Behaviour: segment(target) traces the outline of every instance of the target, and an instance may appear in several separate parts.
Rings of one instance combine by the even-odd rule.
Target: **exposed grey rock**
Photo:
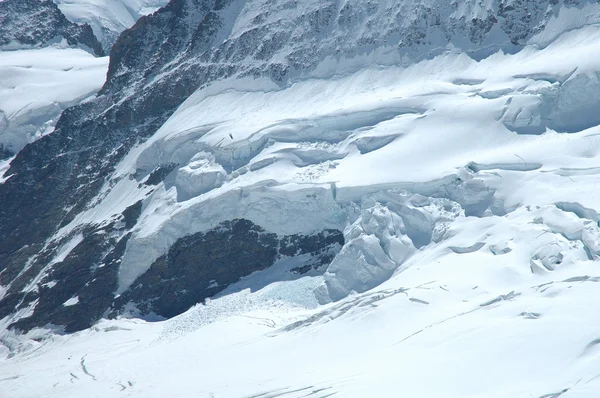
[[[8,158],[14,155],[10,150],[4,147],[4,145],[0,144],[0,160]]]
[[[178,240],[170,249],[168,253],[157,260],[150,269],[137,279],[129,290],[115,301],[114,306],[118,313],[127,303],[133,303],[143,315],[153,313],[168,318],[179,314],[205,299],[214,295],[245,276],[272,266],[281,256],[292,257],[310,254],[300,272],[305,272],[329,263],[341,248],[344,242],[342,232],[335,230],[327,230],[311,235],[296,235],[280,237],[267,231],[247,220],[236,219],[222,223],[219,227],[209,231],[195,234]]]
[[[68,21],[55,4],[50,0],[5,0],[0,3],[0,48],[41,47],[64,40],[70,46],[83,47],[98,56],[104,56],[104,50],[94,35],[89,25],[79,25]]]

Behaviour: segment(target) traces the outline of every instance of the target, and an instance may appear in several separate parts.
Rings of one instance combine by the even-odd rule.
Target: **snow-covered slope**
[[[0,52],[0,145],[13,153],[17,153],[27,144],[52,131],[59,116],[63,110],[96,93],[102,85],[105,78],[108,62],[108,57],[96,58],[84,50],[47,47],[40,49],[26,49]]]
[[[120,33],[124,30],[131,27],[140,17],[150,14],[166,4],[169,0],[54,0],[64,15],[73,22],[89,24],[107,52],[108,52]]]
[[[108,57],[94,57],[104,55],[104,51],[88,25],[78,25],[67,20],[54,3],[40,0],[7,0],[0,3],[0,159],[4,159],[18,152],[27,144],[52,131],[62,111],[71,106],[96,93],[104,83],[108,62]]]
[[[12,396],[167,396],[238,397],[367,396],[571,398],[600,396],[597,309],[600,247],[600,195],[598,191],[600,124],[600,8],[596,2],[472,1],[218,2],[176,0],[123,33],[113,48],[107,81],[97,97],[65,112],[54,133],[25,148],[8,169],[0,164],[0,260],[7,264],[0,274],[1,390]],[[31,214],[8,215],[16,199],[25,201]]]
[[[2,361],[2,392],[11,397],[110,397],[122,395],[133,397],[367,397],[418,397],[539,398],[543,397],[596,398],[600,390],[598,374],[598,282],[597,264],[583,262],[543,275],[531,276],[526,268],[510,262],[515,257],[495,256],[487,248],[471,254],[457,254],[444,247],[407,264],[405,271],[376,289],[330,305],[315,308],[316,303],[307,300],[310,289],[318,283],[308,276],[295,281],[271,284],[255,292],[244,291],[219,298],[168,321],[151,323],[135,320],[103,321],[91,329],[68,336],[32,334],[10,359]],[[510,222],[526,223],[532,214],[525,212],[495,228],[497,233],[512,234]],[[4,337],[7,347],[18,347],[23,338]],[[474,222],[468,228],[483,227]]]
[[[132,150],[115,172],[110,193],[101,192],[102,203],[75,218],[60,234],[67,234],[80,224],[117,214],[136,201],[145,198],[139,221],[129,241],[119,271],[119,294],[125,291],[174,242],[187,235],[214,228],[222,221],[243,217],[277,234],[306,233],[324,228],[346,229],[346,247],[331,265],[319,294],[340,298],[354,290],[364,291],[383,281],[417,249],[445,238],[449,223],[461,216],[502,216],[522,206],[553,206],[559,202],[577,203],[584,208],[596,208],[598,197],[593,185],[584,184],[558,191],[522,191],[518,188],[534,174],[546,184],[559,184],[562,169],[595,169],[596,131],[584,129],[598,124],[599,83],[594,74],[600,63],[586,55],[599,50],[600,31],[595,27],[584,27],[564,34],[541,50],[542,38],[533,38],[530,45],[515,55],[496,54],[478,62],[463,54],[450,53],[407,67],[373,65],[353,73],[304,79],[283,89],[263,80],[236,80],[200,90],[190,97],[150,140]],[[156,170],[163,165],[175,165],[169,179],[151,192],[124,176]],[[562,134],[579,130],[578,135]]]

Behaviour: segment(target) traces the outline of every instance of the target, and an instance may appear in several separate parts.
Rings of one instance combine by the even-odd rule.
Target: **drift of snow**
[[[76,295],[75,297],[72,297],[63,303],[63,306],[71,306],[75,305],[79,303],[79,299]]]

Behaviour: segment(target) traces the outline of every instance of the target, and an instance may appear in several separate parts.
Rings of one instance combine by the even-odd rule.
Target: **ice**
[[[600,105],[600,101],[595,94],[600,87],[600,81],[597,75],[590,75],[582,73],[576,73],[560,86],[548,113],[549,125],[556,131],[576,132],[600,124],[600,116],[596,111]]]
[[[501,119],[507,128],[518,133],[527,134],[540,134],[545,132],[545,127],[542,123],[542,117],[540,111],[542,100],[539,95],[519,95],[521,96],[509,97],[506,102],[505,111]]]
[[[316,293],[321,302],[327,302],[331,300],[338,300],[353,292],[364,292],[378,285],[389,278],[393,273],[415,250],[413,243],[407,235],[403,219],[379,203],[362,210],[357,220],[346,228],[344,232],[345,246],[329,266],[324,276],[324,285],[317,288]]]
[[[226,178],[227,173],[222,166],[216,163],[212,154],[204,152],[199,152],[191,159],[187,165],[177,170],[174,183],[177,188],[180,199],[194,197],[209,191],[222,185]]]

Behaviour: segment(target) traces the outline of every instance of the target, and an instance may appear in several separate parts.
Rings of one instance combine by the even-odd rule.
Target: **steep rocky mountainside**
[[[212,126],[194,126],[179,131],[192,134],[194,139],[163,141],[157,134],[184,101],[201,100],[224,88],[247,87],[256,92],[286,89],[307,78],[335,78],[372,66],[408,65],[443,54],[463,52],[478,60],[500,50],[516,53],[535,37],[541,48],[554,38],[545,28],[564,10],[581,10],[596,3],[582,0],[490,1],[292,1],[175,0],[122,33],[111,49],[107,80],[96,98],[65,110],[52,133],[25,147],[10,164],[0,187],[0,317],[11,327],[25,330],[50,324],[73,331],[88,327],[103,316],[134,313],[173,316],[252,272],[272,265],[283,258],[312,254],[298,268],[322,272],[332,259],[321,252],[340,252],[326,275],[328,285],[320,291],[322,300],[338,299],[355,290],[364,291],[385,280],[416,249],[444,238],[445,226],[461,214],[480,216],[494,207],[493,188],[472,179],[473,170],[466,176],[447,175],[431,186],[393,184],[385,187],[412,190],[412,195],[393,193],[385,198],[394,212],[378,208],[373,197],[357,208],[348,203],[358,202],[364,191],[336,191],[335,179],[317,187],[296,187],[292,192],[267,179],[253,181],[249,176],[271,163],[266,157],[261,163],[251,161],[274,144],[289,142],[291,136],[261,128],[256,133],[267,132],[254,141],[228,144],[199,142]],[[421,117],[428,111],[414,101],[377,111],[377,120],[322,118],[311,124],[296,116],[304,126],[298,141],[313,143],[327,134],[348,133],[322,141],[319,148],[295,152],[298,168],[332,161],[325,146],[345,141],[353,130],[360,131],[402,115]],[[69,44],[82,43],[102,53],[89,27],[78,27],[53,14],[53,2],[0,2],[1,18],[15,22],[5,26],[27,26],[42,4],[50,11],[42,13],[54,30],[40,31],[38,25],[0,35],[8,46],[13,39],[29,45],[54,39],[59,31]],[[362,275],[356,281],[344,274],[345,258],[362,258],[366,264],[383,264],[370,279]],[[353,144],[360,153],[369,153],[389,143],[389,137],[368,137]],[[162,206],[184,210],[161,221],[151,235],[144,230],[151,221],[151,211],[161,215]],[[156,196],[174,186],[177,196],[159,204]],[[194,290],[176,278],[202,281],[209,288]],[[228,183],[248,173],[246,185],[227,191]],[[224,261],[213,261],[205,245],[217,246]],[[293,241],[297,250],[283,253],[280,246],[285,239]],[[517,113],[506,125],[517,130],[523,113]],[[371,252],[364,247],[375,236],[381,251]],[[456,85],[474,86],[478,81],[456,81]],[[186,296],[174,309],[174,297]],[[199,177],[193,172],[199,167],[206,171]],[[386,220],[394,221],[395,228],[386,228]],[[222,195],[204,201],[204,194]],[[63,305],[76,296],[77,305]],[[240,247],[247,247],[245,256],[239,257]],[[232,128],[231,140],[239,139]],[[134,171],[122,168],[133,163]],[[234,238],[238,244],[225,244]],[[230,267],[239,263],[253,265]]]
[[[48,0],[5,0],[0,3],[0,49],[13,49],[27,47],[43,47],[54,42],[65,41],[68,46],[81,47],[86,49],[98,56],[104,55],[104,50],[93,33],[90,25],[80,25],[70,22],[52,1]]]

